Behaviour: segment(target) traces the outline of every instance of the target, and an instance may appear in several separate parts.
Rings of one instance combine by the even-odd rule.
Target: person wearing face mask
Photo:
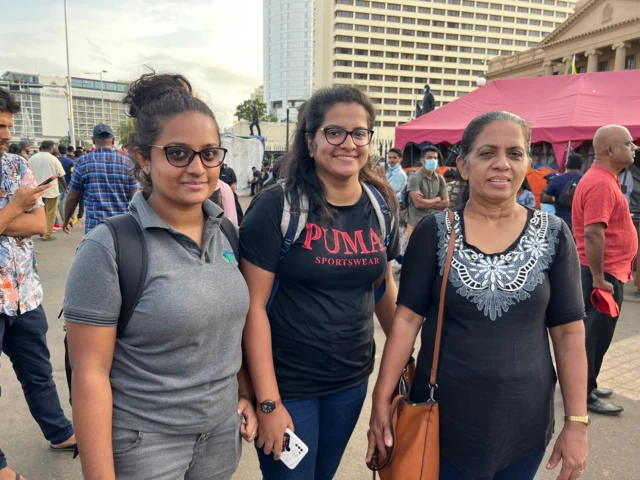
[[[449,206],[449,200],[446,183],[443,177],[437,173],[439,152],[435,146],[429,146],[424,149],[421,154],[421,158],[422,168],[409,179],[407,188],[410,198],[407,215],[407,237],[409,238],[421,219],[425,217],[436,213],[445,209]]]
[[[400,163],[402,158],[402,151],[397,148],[393,148],[388,152],[387,157],[389,168],[386,174],[387,179],[395,192],[398,193],[402,192],[407,182],[407,176]]]

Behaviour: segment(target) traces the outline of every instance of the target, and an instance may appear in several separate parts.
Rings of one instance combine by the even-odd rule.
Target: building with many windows
[[[24,139],[36,144],[44,140],[58,141],[69,134],[69,111],[67,97],[66,78],[6,71],[0,78],[0,87],[5,88],[18,97],[22,105],[21,112],[15,116],[13,131],[14,138],[19,140]],[[94,126],[102,122],[111,126],[114,130],[127,119],[122,99],[128,87],[127,83],[104,81],[104,90],[99,80],[72,77],[73,106],[75,122],[74,130],[77,143],[84,141],[90,142]]]
[[[263,0],[264,42],[263,46],[264,62],[264,98],[268,111],[281,119],[286,118],[287,107],[296,109],[310,96],[312,89],[314,17],[314,0]],[[291,118],[297,117],[293,113]]]
[[[576,73],[588,73],[621,70],[631,70],[640,68],[640,0],[582,0],[578,4],[575,14],[547,37],[537,48],[509,56],[491,59],[487,79],[498,79],[528,77],[563,74],[572,71],[575,63]]]
[[[378,106],[378,126],[394,127],[415,118],[416,102],[422,100],[424,84],[429,84],[439,107],[475,89],[476,79],[486,74],[488,61],[495,56],[507,55],[537,47],[541,41],[569,17],[575,6],[574,2],[562,0],[398,0],[379,1],[359,0],[330,0],[315,2],[315,17],[314,89],[335,83],[354,84],[365,90]]]

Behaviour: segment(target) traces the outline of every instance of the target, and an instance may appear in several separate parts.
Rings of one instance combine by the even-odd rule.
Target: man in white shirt
[[[29,160],[29,164],[36,178],[37,185],[41,183],[53,176],[57,178],[51,182],[51,187],[45,191],[42,198],[45,205],[45,211],[47,222],[47,232],[42,236],[43,241],[47,241],[54,240],[53,233],[59,198],[60,193],[58,183],[59,181],[66,195],[69,192],[65,178],[65,172],[63,167],[59,160],[51,153],[54,147],[54,142],[45,139],[41,144],[39,153],[32,156]]]

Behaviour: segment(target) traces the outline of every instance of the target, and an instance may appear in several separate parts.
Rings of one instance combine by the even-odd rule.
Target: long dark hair
[[[219,127],[212,111],[203,101],[195,97],[190,83],[184,76],[177,74],[158,74],[152,72],[143,75],[131,84],[122,102],[129,107],[128,115],[134,118],[134,131],[126,141],[124,145],[131,154],[135,148],[139,148],[146,159],[150,158],[151,149],[150,145],[154,144],[162,131],[164,120],[175,115],[187,112],[198,112],[209,116],[214,122],[219,133]],[[134,174],[141,182],[143,193],[147,198],[151,194],[152,188],[151,176],[145,173],[141,166],[134,160]]]
[[[367,120],[368,128],[373,129],[375,120],[375,110],[373,104],[367,95],[358,89],[350,86],[342,85],[335,85],[331,87],[321,89],[315,92],[309,100],[304,103],[299,112],[297,125],[291,148],[285,155],[283,168],[286,179],[285,189],[288,193],[296,189],[309,198],[309,210],[318,213],[323,220],[330,220],[332,216],[322,183],[317,174],[315,161],[310,155],[306,141],[306,135],[313,137],[324,121],[327,111],[336,105],[341,103],[361,105],[367,113]],[[368,160],[359,173],[359,180],[374,187],[381,193],[392,212],[396,212],[398,205],[396,196],[389,184],[374,172]]]

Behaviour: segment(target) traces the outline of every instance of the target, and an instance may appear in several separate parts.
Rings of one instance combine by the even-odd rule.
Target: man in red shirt
[[[632,263],[638,250],[638,241],[627,202],[621,190],[617,175],[634,162],[634,154],[637,148],[628,130],[621,126],[612,125],[599,128],[594,138],[595,161],[577,186],[572,208],[573,226],[581,264],[582,286],[587,315],[585,323],[588,364],[588,408],[597,414],[616,415],[624,411],[622,407],[614,405],[603,399],[611,396],[613,392],[609,389],[599,388],[596,380],[606,353],[613,337],[618,317],[612,318],[595,310],[590,301],[592,290],[598,288],[611,292],[618,306],[622,306],[624,284],[631,279]]]

